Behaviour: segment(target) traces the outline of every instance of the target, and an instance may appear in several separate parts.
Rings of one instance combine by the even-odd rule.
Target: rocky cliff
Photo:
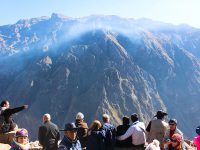
[[[0,52],[1,56],[0,63],[0,99],[10,99],[12,105],[17,106],[25,103],[29,105],[29,109],[19,113],[16,117],[18,124],[29,129],[32,138],[36,138],[38,127],[41,123],[43,114],[49,112],[52,116],[53,122],[57,123],[61,129],[66,122],[73,121],[77,112],[82,111],[85,115],[86,121],[90,124],[94,118],[100,119],[103,112],[109,113],[112,117],[112,122],[116,125],[120,123],[123,115],[130,116],[133,112],[137,112],[142,120],[147,124],[149,120],[153,117],[158,109],[162,109],[168,112],[170,118],[177,118],[179,126],[186,136],[191,138],[194,134],[194,129],[199,123],[199,118],[198,114],[199,110],[200,82],[200,55],[199,50],[200,38],[199,34],[200,30],[184,25],[176,26],[146,19],[137,20],[122,18],[115,16],[93,16],[77,19],[65,17],[54,14],[50,18],[44,17],[27,20],[21,20],[13,25],[0,26]]]

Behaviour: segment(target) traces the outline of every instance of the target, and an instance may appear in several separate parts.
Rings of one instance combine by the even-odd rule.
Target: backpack
[[[104,131],[105,129],[106,135],[105,142],[106,146],[110,147],[114,147],[115,145],[116,140],[115,139],[116,135],[116,131],[114,127],[105,125]]]
[[[0,133],[4,133],[8,132],[10,128],[10,124],[9,124],[5,122],[5,118],[3,114],[4,112],[4,111],[0,109]]]

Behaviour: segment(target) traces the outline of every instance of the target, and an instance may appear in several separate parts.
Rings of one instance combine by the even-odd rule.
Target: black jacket
[[[58,150],[82,150],[81,145],[78,139],[76,139],[73,141],[71,140],[65,135],[59,145],[59,146]]]
[[[15,124],[12,118],[12,115],[18,112],[23,110],[24,108],[25,110],[25,106],[20,106],[22,107],[18,107],[11,109],[12,108],[5,109],[1,115],[5,117],[4,118],[7,125],[8,123],[10,126],[9,131],[8,132],[13,130],[16,126],[16,122]]]
[[[87,140],[88,136],[87,138],[88,127],[87,123],[83,122],[84,121],[80,122],[79,120],[76,120],[76,123],[75,123],[78,128],[77,133],[78,140],[80,141],[82,148],[86,147]]]
[[[104,130],[100,130],[98,131],[92,130],[88,137],[87,145],[86,149],[89,150],[105,150],[105,145],[106,147],[105,142],[105,135],[106,137],[105,132]]]
[[[130,135],[130,137],[122,141],[118,141],[117,139],[116,143],[116,146],[119,147],[131,147],[132,145],[132,138]],[[131,125],[120,125],[117,127],[116,136],[119,136],[124,135],[130,126]]]
[[[57,150],[58,146],[58,142],[60,138],[60,135],[58,127],[53,123],[49,121],[48,121],[44,123],[45,124],[39,127],[38,138],[39,142],[43,147],[44,150]]]

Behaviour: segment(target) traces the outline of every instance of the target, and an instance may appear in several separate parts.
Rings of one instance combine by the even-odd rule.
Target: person
[[[122,119],[123,124],[118,126],[117,128],[116,135],[116,136],[120,136],[126,133],[126,132],[130,126],[130,124],[129,126],[130,121],[129,117],[126,116],[125,115]],[[117,140],[116,141],[116,147],[119,147],[120,149],[124,148],[126,149],[127,147],[131,147],[132,145],[132,138],[131,136],[126,139],[121,141]]]
[[[28,150],[30,146],[29,143],[28,135],[28,131],[26,129],[22,128],[23,129],[18,130],[15,134],[13,141],[11,144],[11,146],[10,150]]]
[[[197,148],[197,150],[200,150],[200,127],[199,125],[196,129],[197,136],[195,137],[193,141],[194,141],[194,144]]]
[[[42,145],[43,149],[44,150],[57,150],[58,146],[58,142],[60,138],[60,135],[58,127],[53,123],[51,122],[51,118],[50,114],[44,114],[43,117],[43,125],[42,125],[39,127],[38,136],[39,143]]]
[[[154,117],[155,117],[158,119],[154,119],[150,121],[146,129],[147,137],[147,142],[149,143],[153,142],[154,139],[156,139],[160,142],[160,146],[161,150],[163,150],[164,146],[164,142],[163,139],[166,131],[168,127],[168,124],[164,121],[164,117],[168,114],[161,110],[159,110]]]
[[[99,120],[94,120],[90,128],[89,127],[88,138],[87,145],[86,149],[89,150],[105,150],[105,141],[104,143],[105,135],[105,131],[101,129],[102,126]]]
[[[139,150],[143,150],[146,142],[145,127],[144,123],[143,122],[139,122],[139,119],[138,114],[135,113],[131,115],[131,119],[133,123],[129,128],[124,135],[117,137],[118,140],[124,140],[131,136],[132,138],[132,148],[130,149]]]
[[[159,144],[161,143],[159,141],[155,139],[154,141],[153,139],[153,142],[149,144],[148,145],[145,149],[146,150],[160,150]]]
[[[164,138],[164,143],[168,145],[169,145],[172,138],[172,135],[176,133],[181,135],[182,137],[182,145],[185,146],[184,143],[183,134],[177,127],[177,120],[175,119],[170,119],[168,123],[169,125],[169,127],[166,132]]]
[[[77,129],[78,129],[75,124],[76,123],[69,123],[65,124],[65,129],[64,129],[60,131],[64,131],[64,136],[58,147],[58,150],[82,150],[80,142],[77,138]]]
[[[75,124],[78,128],[77,132],[77,136],[81,144],[83,150],[87,149],[86,148],[87,138],[88,126],[86,122],[84,122],[84,117],[83,113],[79,112],[78,112],[76,116],[76,119]]]
[[[6,101],[2,101],[0,107],[1,105],[0,111],[1,119],[5,119],[2,121],[1,120],[2,124],[0,126],[0,133],[5,133],[19,129],[18,128],[18,126],[17,125],[12,118],[12,115],[23,110],[28,108],[28,105],[22,105],[21,107],[11,108],[10,109],[10,105],[9,101],[5,100]]]
[[[176,133],[172,135],[172,138],[170,143],[167,148],[164,149],[166,150],[185,150],[182,144],[182,136],[179,134]]]
[[[115,145],[116,131],[115,127],[111,124],[110,123],[110,116],[107,114],[103,114],[102,118],[103,120],[103,124],[102,128],[105,132],[106,135],[105,140],[105,146],[106,144],[105,149],[106,150],[113,150]]]
[[[18,128],[18,127],[16,123],[15,124],[12,118],[12,115],[24,109],[28,108],[28,105],[23,105],[23,106],[11,109],[10,106],[10,105],[9,101],[5,100],[6,101],[2,101],[0,107],[1,105],[0,110],[1,120],[2,118],[4,119],[3,122],[0,123],[3,123],[4,126],[1,126],[0,124],[1,128],[0,131],[1,133],[5,133],[8,132],[13,131]]]

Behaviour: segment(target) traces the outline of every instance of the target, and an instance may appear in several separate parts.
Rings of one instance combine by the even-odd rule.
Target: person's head
[[[129,117],[125,116],[122,118],[123,124],[124,125],[129,125],[130,121]]]
[[[158,110],[155,116],[156,117],[158,118],[156,119],[164,119],[165,116],[168,115],[168,114],[161,110]]]
[[[9,101],[5,100],[1,102],[1,107],[3,107],[10,108],[10,104]]]
[[[65,136],[67,136],[71,141],[72,139],[72,141],[76,139],[77,133],[77,129],[78,129],[75,124],[76,123],[69,123],[65,124],[65,129],[60,131],[64,131]]]
[[[176,133],[177,134],[173,134],[172,136],[171,143],[172,143],[172,147],[176,147],[181,144],[182,140],[182,136],[181,135]]]
[[[153,142],[149,144],[145,150],[160,150],[160,145],[159,147],[160,143],[159,141],[155,139],[154,141],[153,139]]]
[[[44,123],[51,120],[51,118],[50,114],[47,113],[43,115],[43,121]]]
[[[170,128],[170,130],[175,130],[177,125],[177,120],[175,119],[170,119],[168,123]]]
[[[139,120],[138,114],[134,113],[131,115],[131,121],[134,122]]]
[[[91,125],[90,130],[96,130],[96,131],[100,129],[102,125],[101,124],[99,120],[94,120]]]
[[[17,142],[24,145],[28,143],[28,131],[25,129],[23,128],[19,130],[15,133],[15,138],[16,142]]]
[[[196,129],[196,132],[199,136],[200,134],[200,127],[199,125]]]
[[[102,119],[104,123],[109,123],[110,121],[110,116],[107,114],[103,114]]]
[[[76,116],[76,120],[83,121],[84,120],[84,116],[83,113],[79,112],[78,112]]]

